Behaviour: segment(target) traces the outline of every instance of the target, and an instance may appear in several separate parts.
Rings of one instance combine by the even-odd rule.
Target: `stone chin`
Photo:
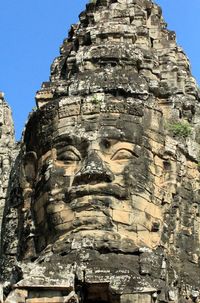
[[[159,221],[155,222],[154,218],[144,216],[144,212],[139,211],[133,208],[133,202],[130,198],[126,200],[103,192],[97,191],[97,186],[90,186],[88,189],[88,194],[80,195],[81,189],[83,193],[83,188],[79,189],[78,198],[71,194],[70,202],[66,203],[66,201],[51,201],[48,205],[46,209],[48,216],[47,222],[50,222],[49,230],[53,231],[53,238],[48,230],[46,233],[46,243],[54,246],[66,241],[71,244],[82,239],[84,243],[93,243],[92,245],[98,250],[105,248],[111,250],[125,252],[129,252],[140,249],[142,247],[154,248],[159,245],[160,237],[160,230],[161,226]],[[65,246],[61,245],[61,250],[66,250]],[[108,188],[106,193],[109,193]],[[85,244],[83,244],[84,249]]]
[[[151,250],[155,249],[159,246],[160,242],[160,233],[155,233],[151,235],[147,230],[141,230],[142,236],[138,239],[138,230],[136,231],[132,230],[129,232],[125,229],[120,228],[120,232],[116,230],[110,230],[102,229],[105,227],[100,225],[95,228],[94,220],[91,225],[86,225],[80,226],[73,230],[74,231],[64,233],[53,242],[50,246],[59,253],[64,253],[71,250],[75,249],[76,245],[81,249],[93,248],[100,252],[107,251],[121,253],[136,253],[145,249]],[[87,221],[95,219],[93,218],[88,218],[87,216]]]

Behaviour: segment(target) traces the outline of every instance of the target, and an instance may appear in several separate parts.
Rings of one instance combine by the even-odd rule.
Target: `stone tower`
[[[1,91],[0,94],[0,227],[1,225],[2,218],[3,214],[3,211],[7,194],[8,183],[9,179],[10,168],[14,158],[13,152],[15,148],[14,129],[14,128],[11,111],[4,99],[4,95]]]
[[[113,303],[124,303],[199,302],[200,283],[199,279],[200,235],[199,174],[200,148],[199,125],[199,90],[191,74],[189,62],[181,48],[177,46],[174,33],[167,30],[160,7],[150,0],[97,0],[88,4],[85,11],[80,14],[80,22],[72,27],[67,38],[61,47],[61,54],[52,64],[50,81],[43,83],[41,90],[36,95],[37,111],[33,112],[26,126],[20,154],[16,161],[17,173],[10,187],[4,218],[1,251],[2,282],[5,302],[42,303],[48,302]]]

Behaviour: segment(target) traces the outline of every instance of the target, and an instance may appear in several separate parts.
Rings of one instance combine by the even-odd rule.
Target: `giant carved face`
[[[32,200],[32,211],[36,228],[36,243],[39,251],[51,243],[61,242],[67,239],[71,241],[78,239],[88,239],[96,246],[107,246],[113,249],[133,251],[135,247],[155,247],[159,244],[163,223],[163,218],[161,205],[166,196],[166,189],[170,191],[170,175],[173,170],[168,160],[162,161],[157,154],[162,152],[162,145],[157,142],[151,143],[152,139],[148,133],[152,127],[161,131],[160,114],[143,108],[138,112],[133,112],[134,104],[129,103],[125,106],[119,101],[99,104],[91,100],[84,105],[78,102],[69,104],[62,100],[56,108],[46,110],[46,115],[43,111],[43,122],[37,122],[41,124],[36,133],[41,135],[36,139],[29,139],[25,164],[25,170],[30,171],[30,166],[34,166],[34,173],[28,178],[33,189]],[[49,118],[44,118],[50,114]],[[47,140],[50,144],[46,144]]]

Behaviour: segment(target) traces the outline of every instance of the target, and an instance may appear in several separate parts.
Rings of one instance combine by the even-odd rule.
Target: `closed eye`
[[[133,151],[126,149],[120,149],[116,151],[111,158],[111,160],[116,161],[125,160],[130,159],[134,157],[138,157]]]
[[[79,154],[78,150],[73,147],[74,148],[66,148],[59,151],[58,150],[57,156],[57,160],[61,161],[65,164],[73,164],[80,161],[81,159],[80,152]]]

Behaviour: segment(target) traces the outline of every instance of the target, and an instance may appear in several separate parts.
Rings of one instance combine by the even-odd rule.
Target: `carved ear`
[[[28,152],[25,156],[23,161],[24,161],[23,165],[24,167],[24,171],[27,182],[31,183],[32,184],[35,180],[37,172],[37,154],[34,152]]]

